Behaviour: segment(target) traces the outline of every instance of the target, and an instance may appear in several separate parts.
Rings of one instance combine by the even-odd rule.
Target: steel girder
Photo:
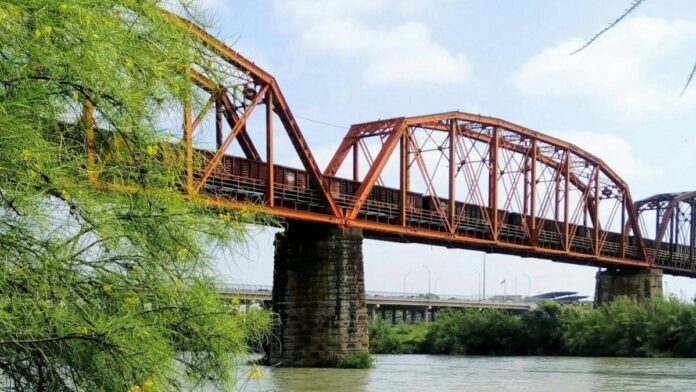
[[[648,236],[652,239],[647,247],[649,259],[655,265],[666,265],[692,271],[696,269],[696,223],[696,191],[689,192],[669,193],[659,194],[637,201],[636,206],[643,229]]]
[[[495,243],[501,242],[500,237],[507,214],[520,214],[525,217],[526,245],[541,250],[545,247],[540,240],[544,230],[558,230],[562,240],[562,251],[574,256],[573,244],[583,226],[592,230],[582,232],[592,243],[593,256],[599,258],[606,256],[605,246],[610,229],[619,232],[621,240],[619,258],[629,257],[648,265],[635,209],[627,184],[600,159],[572,144],[499,119],[458,112],[450,112],[425,116],[397,118],[353,125],[324,172],[324,176],[335,176],[352,150],[353,179],[362,181],[345,216],[349,225],[361,216],[363,206],[370,192],[382,177],[385,165],[399,145],[399,178],[401,227],[407,228],[406,194],[411,191],[412,166],[420,172],[425,194],[433,197],[434,207],[451,236],[458,236],[459,227],[466,217],[463,209],[457,210],[455,203],[462,202],[477,205],[489,228],[486,239]],[[436,181],[438,166],[442,160],[448,167],[446,183]],[[365,151],[366,139],[379,139],[379,149],[375,155]],[[636,252],[629,256],[625,252],[629,233],[635,238]],[[359,176],[360,153],[369,166],[364,176]],[[429,153],[443,158],[436,164],[424,158]],[[544,222],[553,222],[557,229],[550,228]]]

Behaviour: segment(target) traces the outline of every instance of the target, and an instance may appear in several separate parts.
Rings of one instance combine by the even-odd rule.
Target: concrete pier
[[[596,273],[595,304],[599,304],[613,300],[616,296],[626,296],[634,298],[646,298],[658,296],[662,296],[662,279],[663,273],[661,269],[607,269]]]
[[[282,366],[335,367],[343,356],[368,352],[367,311],[365,297],[364,274],[362,252],[362,231],[358,229],[335,228],[313,224],[290,223],[285,232],[276,234],[273,294],[273,312],[278,315],[279,321],[274,328],[275,341],[271,345],[268,362]]]

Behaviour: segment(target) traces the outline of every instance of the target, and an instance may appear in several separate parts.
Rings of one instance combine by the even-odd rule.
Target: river
[[[400,355],[375,355],[376,366],[368,370],[333,369],[263,368],[263,377],[258,380],[250,380],[240,387],[239,391],[329,391],[333,392],[372,391],[448,391],[643,391],[685,391],[696,390],[696,359],[588,358],[554,357],[478,357],[456,356]]]

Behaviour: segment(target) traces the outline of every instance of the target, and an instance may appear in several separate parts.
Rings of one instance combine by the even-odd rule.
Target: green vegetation
[[[370,351],[374,353],[389,354],[403,354],[420,353],[426,338],[429,329],[428,325],[424,323],[404,324],[402,323],[394,325],[387,324],[383,319],[377,319],[369,323]]]
[[[545,303],[533,311],[520,315],[511,314],[504,311],[467,309],[442,311],[432,324],[399,325],[389,326],[379,319],[370,323],[370,348],[373,353],[417,353],[463,355],[556,355],[591,356],[662,357],[696,357],[696,306],[683,303],[673,299],[667,300],[657,299],[638,301],[627,298],[619,298],[612,302],[597,308],[582,306],[561,306],[552,302]]]
[[[365,369],[373,367],[373,360],[369,352],[365,352],[363,353],[359,353],[348,355],[343,356],[340,360],[338,366],[339,368],[356,369]]]
[[[184,158],[175,130],[172,136],[160,131],[161,113],[171,113],[189,99],[198,107],[203,105],[183,71],[193,63],[206,65],[206,52],[181,26],[171,23],[159,10],[160,0],[0,0],[0,379],[14,390],[61,391],[170,391],[205,382],[224,389],[234,382],[231,370],[250,349],[249,342],[262,341],[268,332],[269,315],[261,311],[244,312],[218,298],[210,271],[212,256],[244,241],[245,224],[262,219],[252,214],[215,211],[182,195]],[[93,147],[85,144],[88,123],[96,122]],[[92,147],[95,153],[93,162],[85,152]]]

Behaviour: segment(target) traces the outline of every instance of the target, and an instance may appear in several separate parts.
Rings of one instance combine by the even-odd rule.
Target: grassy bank
[[[406,324],[390,325],[381,320],[375,320],[369,325],[371,353],[417,353],[463,355],[557,355],[590,356],[665,357],[696,357],[696,306],[672,300],[657,299],[639,302],[626,298],[621,298],[599,308],[580,306],[563,306],[549,302],[526,314],[517,315],[498,310],[457,309],[439,312],[436,321],[430,324]]]

